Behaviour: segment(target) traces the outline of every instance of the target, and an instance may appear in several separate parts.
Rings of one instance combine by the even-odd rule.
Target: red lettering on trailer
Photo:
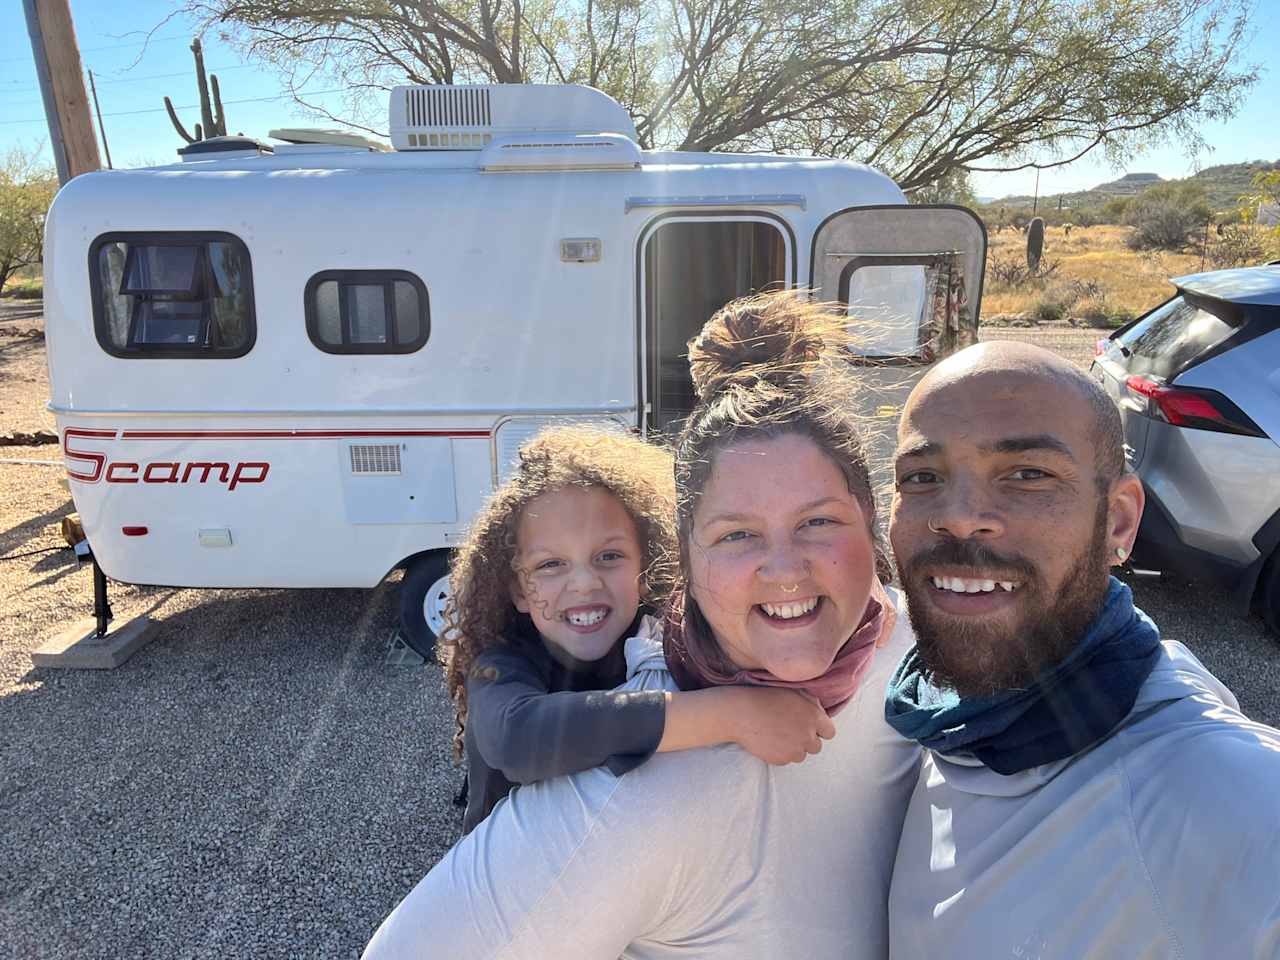
[[[177,483],[179,464],[172,462],[155,462],[147,465],[143,475],[143,483]],[[152,472],[161,468],[166,468],[169,472],[168,477],[155,477]]]
[[[228,489],[233,491],[238,484],[255,483],[261,483],[265,481],[269,470],[270,464],[266,462],[244,462],[237,463]],[[247,468],[258,468],[260,472],[258,476],[251,478],[245,477],[241,474]]]
[[[203,484],[207,482],[212,471],[217,469],[219,473],[219,483],[228,483],[228,472],[230,468],[230,464],[226,462],[192,462],[186,464],[181,479],[182,484],[188,482],[193,471],[198,470],[202,471],[198,482]]]
[[[138,483],[139,480],[137,475],[139,464],[128,462],[113,462],[108,467],[106,473],[106,481],[109,483]],[[125,468],[130,468],[134,474],[130,477],[116,477],[116,471]]]
[[[106,430],[69,428],[64,431],[63,448],[68,476],[72,479],[87,483],[95,483],[101,478],[107,455],[101,452],[79,451],[71,448],[70,441],[74,438],[115,439],[117,433],[115,429]],[[88,473],[72,470],[72,461],[83,461],[93,464],[92,471]]]

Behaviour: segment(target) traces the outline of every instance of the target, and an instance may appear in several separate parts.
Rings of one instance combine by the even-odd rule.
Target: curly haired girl
[[[824,712],[812,701],[789,691],[742,687],[679,693],[662,691],[612,692],[628,675],[624,641],[634,635],[660,641],[660,626],[650,614],[670,593],[675,561],[673,469],[670,454],[633,436],[581,427],[556,427],[544,431],[521,448],[517,468],[480,513],[454,557],[451,574],[454,593],[440,647],[448,688],[457,713],[456,755],[466,760],[469,789],[463,831],[470,832],[515,785],[603,765],[619,776],[659,752],[734,741],[770,763],[798,761],[834,731]]]

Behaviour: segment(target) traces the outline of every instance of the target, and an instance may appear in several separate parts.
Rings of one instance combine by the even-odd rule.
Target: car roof
[[[1212,271],[1172,278],[1171,282],[1180,290],[1214,299],[1236,303],[1280,305],[1280,264]]]

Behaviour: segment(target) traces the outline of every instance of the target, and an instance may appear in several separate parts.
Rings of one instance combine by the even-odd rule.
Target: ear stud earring
[[[1115,550],[1115,554],[1118,560],[1122,562],[1126,560],[1128,556],[1128,552],[1122,547],[1117,547]]]

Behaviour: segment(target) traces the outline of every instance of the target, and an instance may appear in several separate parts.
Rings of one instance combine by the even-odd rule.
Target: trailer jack
[[[107,593],[107,580],[95,557],[93,557],[94,613],[96,624],[96,638],[104,638],[108,631],[108,624],[113,618],[113,613],[110,606]]]
[[[136,617],[113,629],[109,626],[115,618],[109,601],[107,578],[85,540],[74,543],[78,560],[92,562],[94,602],[93,619],[80,619],[31,653],[32,664],[37,667],[84,669],[115,669],[154,638],[156,624],[147,615]]]

